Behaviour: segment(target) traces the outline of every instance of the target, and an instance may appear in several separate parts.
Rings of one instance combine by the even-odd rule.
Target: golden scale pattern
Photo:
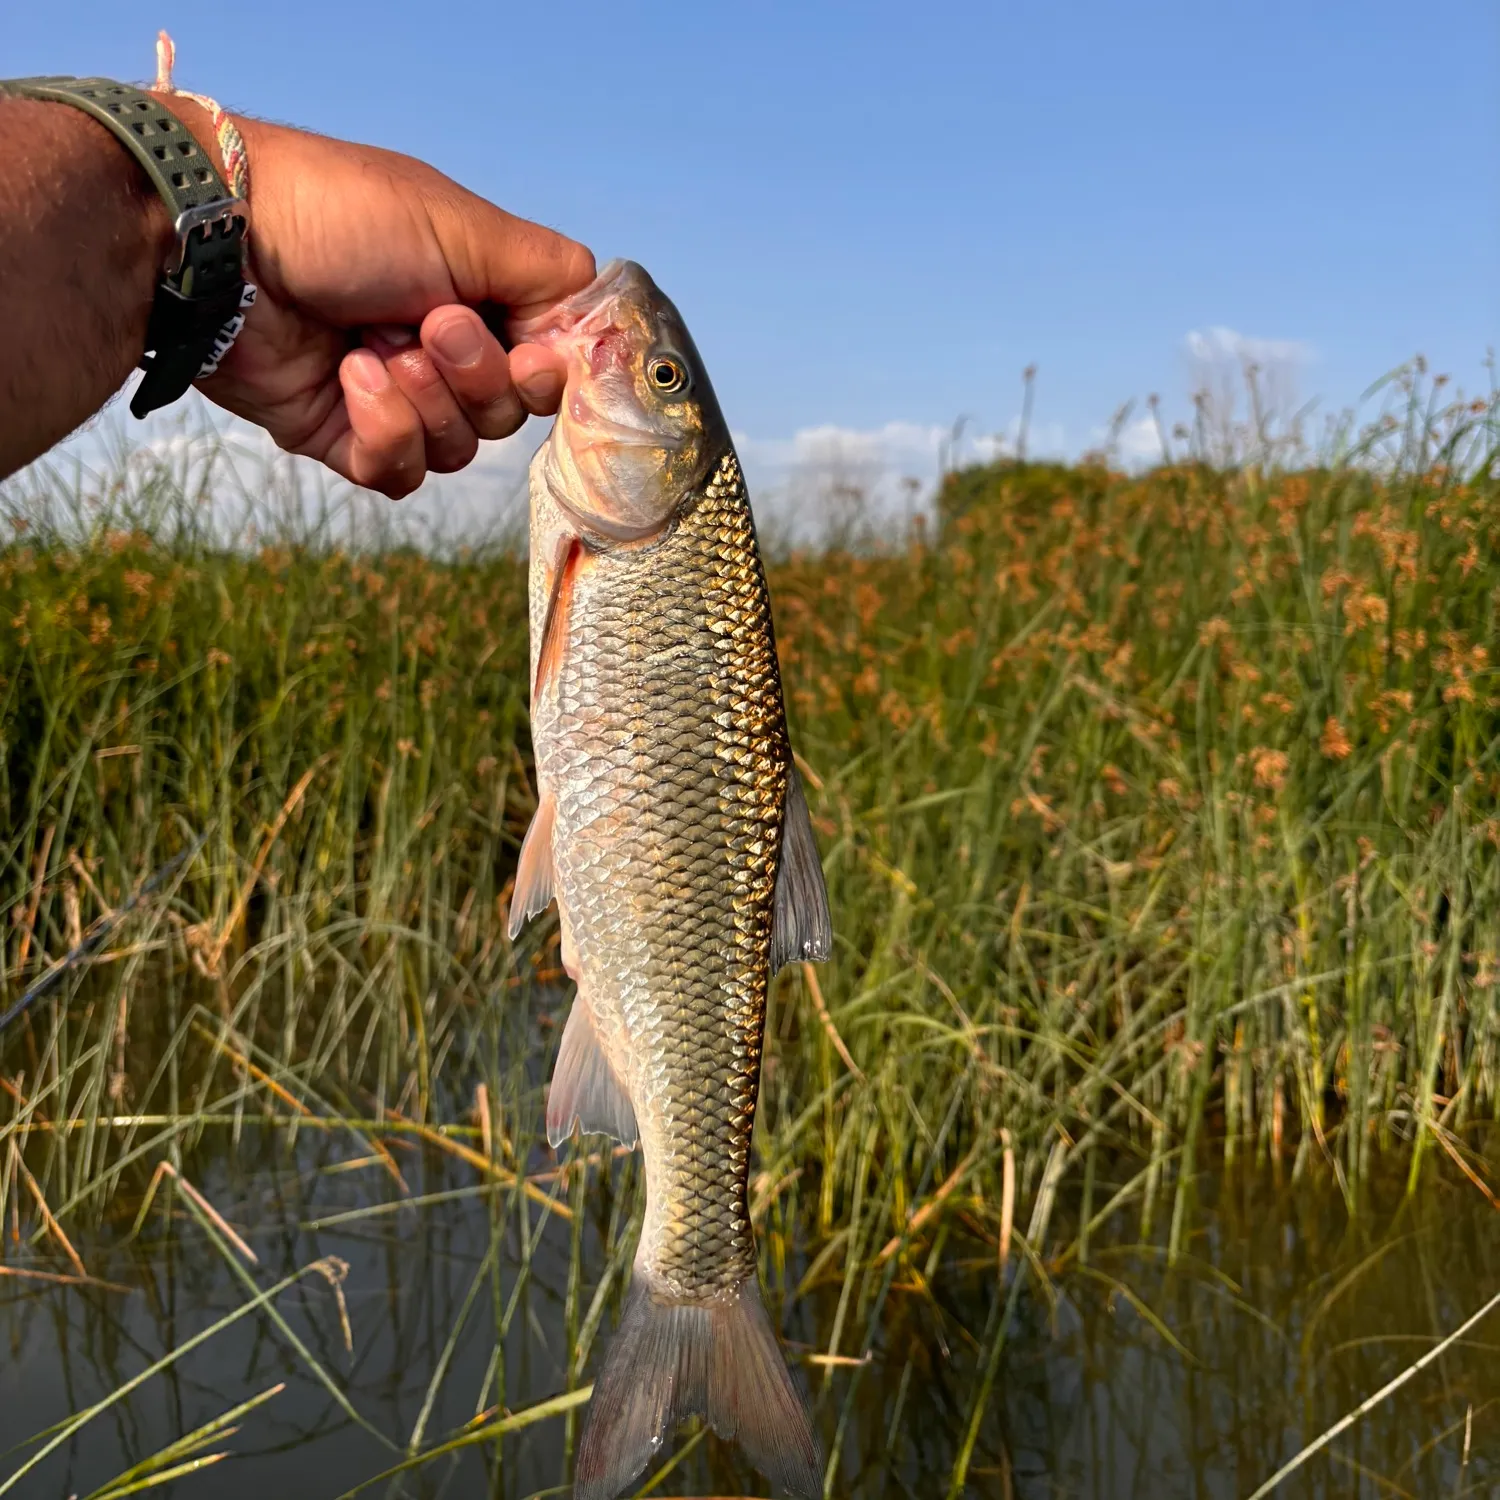
[[[756,1271],[746,1189],[768,980],[775,879],[790,758],[767,589],[739,464],[731,452],[720,461],[701,498],[659,545],[599,553],[578,579],[558,697],[549,783],[581,790],[559,801],[558,872],[600,1032],[629,1042],[631,1086],[646,1156],[650,1195],[642,1246],[647,1266],[667,1294],[697,1301],[737,1286]]]

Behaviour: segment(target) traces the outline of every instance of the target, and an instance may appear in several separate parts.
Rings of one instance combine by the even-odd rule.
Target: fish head
[[[700,487],[731,441],[696,348],[676,308],[638,264],[618,259],[606,265],[592,284],[538,316],[510,324],[512,339],[550,347],[563,356],[567,371],[566,387],[544,456],[545,480],[554,499],[571,520],[602,543],[638,541],[660,533]]]

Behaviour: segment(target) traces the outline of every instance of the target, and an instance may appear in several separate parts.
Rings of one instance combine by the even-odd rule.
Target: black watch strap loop
[[[0,93],[68,104],[90,115],[110,130],[136,158],[167,205],[175,226],[176,248],[156,290],[141,367],[147,372],[130,401],[132,414],[141,417],[182,397],[194,379],[211,374],[239,331],[256,292],[245,280],[245,239],[249,222],[249,205],[227,187],[211,159],[180,119],[157,99],[139,89],[107,79],[57,76],[0,81]]]

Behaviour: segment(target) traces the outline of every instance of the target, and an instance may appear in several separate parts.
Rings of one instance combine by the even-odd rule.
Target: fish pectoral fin
[[[780,862],[776,880],[771,947],[772,972],[791,961],[824,961],[830,956],[832,947],[831,921],[823,872],[798,771],[791,765],[784,804]]]
[[[533,685],[533,703],[540,698],[548,684],[555,680],[562,663],[564,642],[566,637],[573,584],[582,553],[582,543],[576,535],[568,534],[559,540],[552,568],[548,598],[537,655],[536,675]]]
[[[509,909],[508,934],[512,941],[516,938],[525,922],[546,908],[554,894],[552,843],[556,804],[553,794],[543,791],[523,842]]]
[[[575,998],[566,1023],[548,1096],[546,1119],[548,1144],[556,1149],[571,1136],[575,1123],[582,1132],[607,1134],[629,1147],[637,1145],[638,1133],[634,1109],[624,1085],[603,1050],[590,1005],[580,992]]]

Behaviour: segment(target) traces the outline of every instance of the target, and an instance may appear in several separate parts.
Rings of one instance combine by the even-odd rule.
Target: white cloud
[[[417,541],[473,539],[525,530],[527,465],[551,425],[535,418],[509,439],[482,444],[476,459],[458,473],[430,476],[418,492],[397,504],[344,483],[315,461],[282,453],[262,430],[230,416],[196,395],[138,424],[116,403],[7,487],[28,508],[47,495],[75,489],[67,475],[78,472],[85,490],[102,491],[108,479],[125,474],[128,494],[141,498],[162,492],[159,475],[170,475],[169,489],[204,502],[222,536],[246,541],[261,535],[277,516],[305,519],[331,514],[341,536],[351,522],[361,535],[397,533]],[[863,430],[826,424],[771,438],[734,433],[757,513],[771,534],[807,541],[849,524],[898,523],[927,505],[943,465],[984,460],[988,443],[941,426],[897,421]]]
[[[1147,465],[1162,460],[1162,446],[1156,420],[1148,414],[1126,424],[1119,433],[1116,444],[1116,451],[1121,461],[1133,467]]]
[[[917,511],[925,509],[937,477],[955,446],[951,429],[894,420],[877,428],[859,429],[827,424],[800,429],[785,438],[764,438],[738,431],[732,436],[743,463],[757,518],[766,534],[800,543],[851,530],[898,528]]]
[[[341,535],[351,519],[358,530],[395,531],[418,540],[476,538],[511,531],[524,520],[527,465],[550,425],[534,419],[508,440],[482,443],[472,464],[455,474],[431,476],[415,494],[398,503],[347,484],[317,462],[281,452],[263,430],[233,417],[191,392],[187,400],[139,422],[128,418],[118,402],[9,483],[14,496],[39,496],[73,488],[71,476],[77,473],[86,489],[118,474],[127,477],[127,492],[150,497],[154,475],[166,469],[176,490],[192,499],[212,500],[213,515],[226,535],[247,536],[255,522],[290,513],[307,518],[332,513]]]
[[[456,474],[431,476],[418,492],[398,504],[347,485],[314,461],[286,455],[259,429],[231,417],[197,396],[137,424],[117,404],[53,452],[31,476],[18,476],[17,487],[47,488],[41,471],[76,464],[98,479],[125,471],[139,479],[132,488],[145,495],[152,489],[151,472],[165,466],[178,490],[209,503],[224,535],[246,540],[264,533],[268,516],[334,516],[335,534],[399,534],[420,542],[525,534],[527,466],[550,426],[535,418],[509,440],[483,444],[474,462]],[[897,420],[866,428],[828,424],[805,427],[781,437],[734,432],[758,518],[768,537],[803,542],[852,529],[894,537],[915,514],[928,513],[943,470],[1017,456],[1022,418],[1017,414],[993,432],[966,421],[951,426]],[[1071,459],[1081,447],[1060,422],[1031,420],[1025,446],[1031,459]],[[1117,434],[1117,461],[1133,466],[1151,463],[1160,453],[1154,424],[1143,416]],[[1107,437],[1102,427],[1090,435],[1094,447]]]
[[[889,536],[918,513],[929,512],[936,485],[944,470],[1016,455],[1021,419],[1016,415],[1002,432],[988,434],[966,420],[951,426],[894,421],[869,429],[827,424],[801,429],[786,438],[764,438],[734,433],[759,518],[778,536],[801,541],[858,527]],[[1060,423],[1031,423],[1026,450],[1032,458],[1065,455],[1067,437]]]
[[[1236,367],[1248,362],[1264,367],[1279,366],[1299,366],[1311,362],[1314,356],[1310,346],[1298,340],[1260,338],[1246,335],[1222,325],[1215,325],[1205,329],[1189,331],[1184,343],[1191,360],[1209,364],[1233,363]]]
[[[1105,455],[1111,464],[1138,471],[1162,462],[1162,446],[1156,421],[1149,412],[1133,420],[1127,420],[1115,430],[1108,426],[1097,426],[1092,429],[1086,452]]]
[[[975,436],[972,442],[972,458],[980,462],[991,462],[1001,459],[1018,457],[1022,422],[1021,414],[1015,414],[1000,432]],[[1033,420],[1028,428],[1026,438],[1026,455],[1028,459],[1064,459],[1070,456],[1065,426],[1057,421],[1039,423]]]
[[[1193,425],[1205,455],[1217,462],[1232,462],[1267,450],[1267,445],[1288,454],[1300,450],[1299,388],[1302,372],[1316,357],[1312,347],[1298,340],[1252,337],[1222,325],[1189,332],[1183,343],[1189,366],[1190,387],[1199,406]]]
[[[748,468],[758,466],[770,470],[807,466],[825,468],[841,466],[856,468],[872,465],[883,467],[906,462],[922,468],[934,464],[950,432],[947,428],[892,421],[879,428],[857,429],[828,424],[800,429],[787,438],[757,438],[741,431],[733,434],[735,446]]]

